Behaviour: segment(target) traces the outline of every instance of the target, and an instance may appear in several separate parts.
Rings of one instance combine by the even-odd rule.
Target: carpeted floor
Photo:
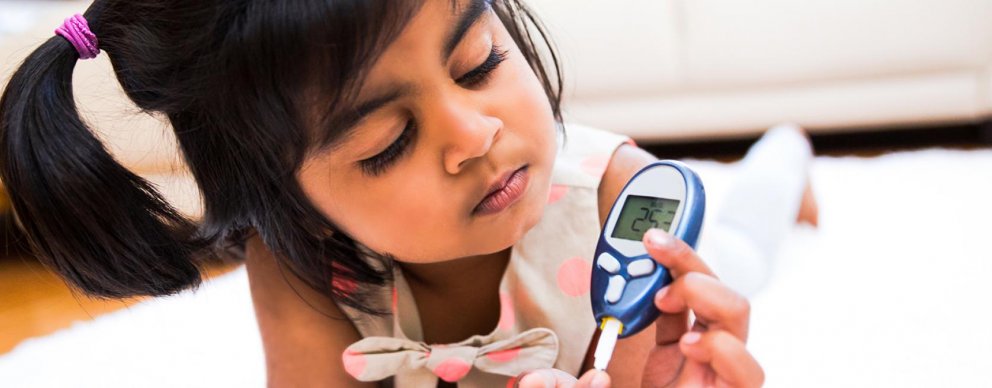
[[[977,386],[992,382],[992,329],[992,313],[987,308],[992,290],[992,177],[992,150],[956,151],[934,149],[868,158],[817,158],[811,175],[821,208],[820,229],[797,228],[783,246],[769,285],[754,298],[750,347],[766,369],[769,387]],[[0,386],[9,387],[264,387],[264,364],[243,269],[208,282],[197,292],[143,303],[48,336],[27,341],[0,359]],[[734,167],[710,162],[692,162],[705,181],[712,203],[719,200],[720,191]]]

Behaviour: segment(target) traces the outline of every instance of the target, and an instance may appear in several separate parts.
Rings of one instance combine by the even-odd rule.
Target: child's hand
[[[763,369],[745,348],[748,330],[749,306],[747,300],[716,279],[711,271],[687,244],[659,230],[652,230],[644,235],[645,246],[652,257],[671,271],[674,281],[655,295],[655,305],[663,313],[656,322],[656,344],[648,356],[642,377],[642,386],[669,386],[684,387],[710,386],[733,387],[758,387],[764,382]],[[578,380],[560,371],[543,370],[530,373],[520,379],[519,387],[543,387],[547,386],[568,387],[608,387],[610,381],[606,373],[590,370]],[[691,309],[697,319],[690,332],[688,328],[688,313]],[[671,367],[673,363],[682,364],[681,367]]]

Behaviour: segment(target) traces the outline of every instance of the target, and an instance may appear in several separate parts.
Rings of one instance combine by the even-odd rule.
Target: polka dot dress
[[[572,374],[578,374],[595,330],[595,325],[589,300],[592,258],[600,229],[598,214],[598,185],[615,149],[630,140],[626,137],[570,123],[566,128],[566,139],[561,142],[552,177],[552,185],[543,217],[512,249],[510,261],[500,283],[500,317],[494,332],[475,337],[484,343],[509,339],[531,329],[548,328],[557,339],[557,355],[544,366],[528,359],[528,351],[517,347],[485,353],[483,362],[496,370],[506,365],[526,369],[552,366]],[[456,383],[460,387],[490,387],[513,386],[512,376],[486,372],[473,366],[480,362],[453,356],[448,359],[434,360],[449,344],[430,344],[426,355],[422,352],[416,357],[432,359],[415,367],[399,367],[394,377],[395,387],[436,386],[438,379]],[[381,306],[390,306],[394,314],[381,317],[369,316],[341,306],[364,337],[394,337],[417,342],[423,339],[416,304],[397,265],[393,287],[381,293]],[[341,356],[348,374],[364,380],[377,367],[396,369],[394,365],[375,365],[374,361],[348,350]]]

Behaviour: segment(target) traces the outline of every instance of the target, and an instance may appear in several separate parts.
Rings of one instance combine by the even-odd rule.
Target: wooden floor
[[[91,319],[96,316],[128,306],[141,300],[117,301],[106,301],[96,300],[73,294],[61,280],[33,259],[22,257],[9,257],[0,261],[0,320],[0,354],[8,352],[19,343],[27,338],[45,335],[70,326],[73,322]]]
[[[98,300],[74,293],[58,278],[34,259],[22,255],[18,256],[0,258],[0,355],[7,353],[24,340],[29,338],[47,335],[61,329],[69,327],[75,322],[90,320],[97,316],[127,307],[143,299],[139,298],[128,300]],[[235,264],[208,269],[208,276],[215,276],[234,269]]]

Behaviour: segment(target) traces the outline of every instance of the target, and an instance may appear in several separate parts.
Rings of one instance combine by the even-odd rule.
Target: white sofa
[[[570,90],[569,117],[576,121],[621,132],[639,139],[670,140],[752,135],[780,121],[794,121],[813,131],[883,128],[981,121],[992,116],[992,0],[626,0],[531,0],[555,35],[564,58]]]
[[[628,134],[639,139],[669,140],[709,138],[715,136],[745,136],[782,121],[794,121],[815,131],[911,126],[923,124],[973,122],[992,117],[992,0],[976,0],[626,0],[528,0],[549,25],[563,55],[569,89],[567,115],[572,120]],[[64,16],[83,9],[88,1],[42,2],[21,0],[0,2],[0,27],[0,75],[6,75],[27,49],[48,36]],[[114,83],[99,82],[109,91]]]

